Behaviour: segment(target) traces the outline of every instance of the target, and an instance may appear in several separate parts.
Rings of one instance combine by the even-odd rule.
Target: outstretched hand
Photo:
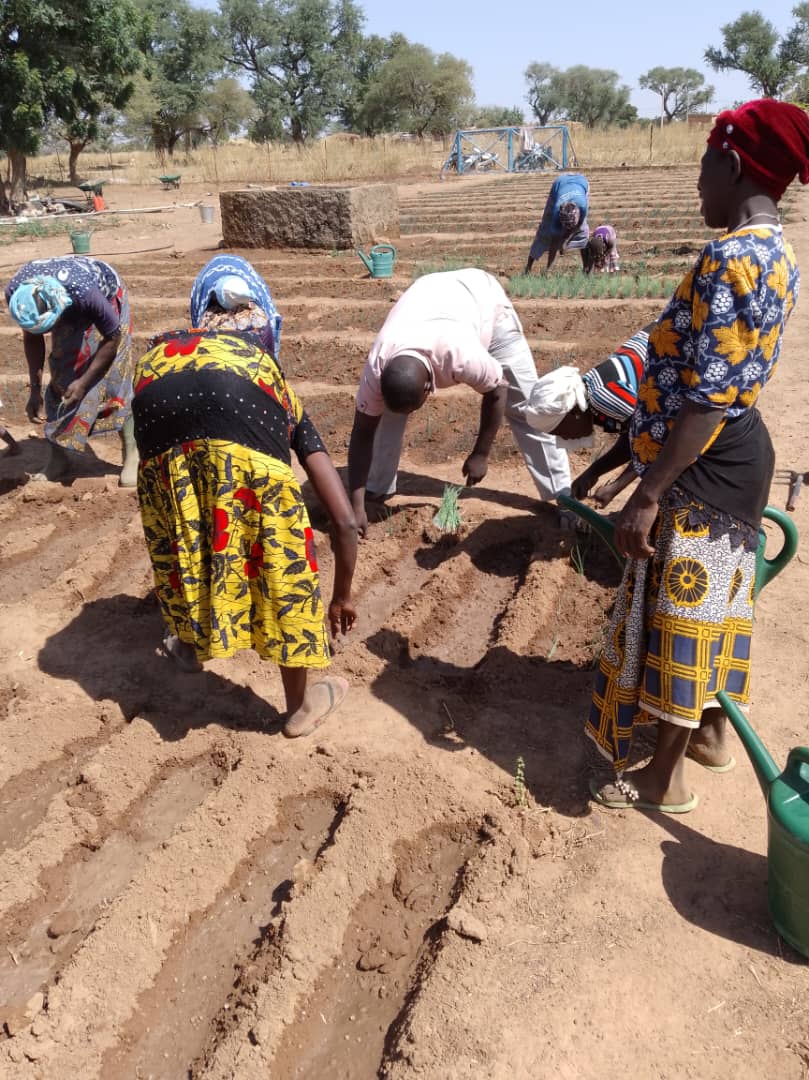
[[[333,597],[329,605],[328,613],[329,625],[332,638],[336,638],[339,634],[346,635],[354,626],[357,616],[356,608],[351,600],[343,600]]]
[[[462,467],[462,472],[466,479],[466,486],[473,486],[483,480],[487,473],[488,469],[488,456],[477,453],[472,453],[466,459]]]
[[[571,487],[571,493],[572,497],[580,501],[588,496],[594,482],[591,478],[589,470],[586,470],[573,480]]]
[[[37,389],[31,391],[25,407],[26,414],[30,422],[35,423],[42,423],[44,419],[42,415],[43,399],[41,391]]]

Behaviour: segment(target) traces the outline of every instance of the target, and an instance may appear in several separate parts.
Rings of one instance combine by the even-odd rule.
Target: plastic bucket
[[[91,247],[91,233],[87,231],[69,233],[72,247],[73,254],[89,254]]]
[[[199,208],[200,216],[203,223],[210,224],[214,222],[215,216],[215,209],[213,206],[205,205],[200,205]]]

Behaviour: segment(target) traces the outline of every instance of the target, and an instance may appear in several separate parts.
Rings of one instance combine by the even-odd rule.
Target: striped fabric
[[[639,388],[644,375],[649,337],[645,331],[639,331],[615,350],[605,361],[586,372],[582,376],[595,423],[613,432],[625,424],[631,416],[637,403]]]

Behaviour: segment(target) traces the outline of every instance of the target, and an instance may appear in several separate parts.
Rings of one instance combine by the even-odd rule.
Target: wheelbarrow
[[[95,180],[93,181],[86,181],[76,185],[85,195],[88,205],[94,206],[94,197],[103,198],[103,187],[106,182],[102,180]]]
[[[762,527],[759,531],[759,543],[756,555],[755,595],[779,573],[795,555],[798,545],[798,533],[793,521],[785,512],[770,506],[765,506],[762,517],[777,524],[783,533],[783,542],[780,551],[772,558],[766,557],[766,534]],[[590,507],[569,496],[562,495],[558,497],[558,504],[574,513],[582,520],[587,523],[609,548],[622,567],[624,562],[624,557],[615,546],[615,528],[613,523]]]
[[[163,190],[178,189],[180,188],[181,174],[168,174],[158,177],[158,179],[162,184]]]

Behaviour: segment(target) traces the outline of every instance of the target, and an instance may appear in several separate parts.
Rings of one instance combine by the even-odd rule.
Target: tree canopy
[[[687,68],[666,68],[658,65],[639,77],[639,87],[653,91],[661,97],[661,115],[668,121],[684,119],[689,112],[699,111],[709,104],[715,92],[713,86],[705,85],[705,78],[697,69]]]
[[[137,121],[146,129],[158,154],[172,154],[178,141],[199,125],[199,110],[205,95],[225,66],[214,34],[215,16],[208,10],[194,7],[186,0],[139,0],[142,14],[141,47],[145,57],[145,83],[138,85],[135,97],[138,113]]]
[[[387,131],[408,131],[420,137],[429,134],[442,134],[463,126],[469,118],[473,99],[472,70],[466,62],[448,53],[436,54],[422,44],[399,43],[392,55],[380,65],[367,87],[358,116],[361,130],[368,133]]]
[[[56,118],[79,140],[90,137],[103,110],[123,104],[131,90],[130,77],[138,66],[137,37],[138,17],[129,0],[4,0],[0,12],[0,149],[5,150],[11,164],[10,202],[18,202],[24,198],[27,155],[37,152],[44,126],[49,119]]]
[[[475,111],[471,119],[471,127],[478,128],[518,126],[524,123],[523,109],[515,106],[511,107],[492,105],[480,107]]]
[[[338,115],[341,103],[350,96],[362,43],[363,14],[353,0],[220,0],[222,44],[228,63],[248,76],[258,113],[253,133],[262,138],[279,138],[286,134],[299,143],[320,133],[331,118]]]
[[[541,124],[563,119],[580,122],[589,127],[603,126],[612,123],[627,124],[637,118],[637,110],[629,101],[630,87],[619,83],[619,74],[613,70],[592,68],[580,64],[564,70],[558,69],[547,63],[531,63],[524,73],[527,86],[527,99],[537,120]]]
[[[797,25],[781,40],[775,26],[758,11],[743,12],[735,21],[722,26],[722,48],[708,47],[704,54],[706,62],[717,71],[736,70],[746,74],[754,91],[766,97],[778,97],[795,78],[800,64],[806,64],[806,57],[800,55],[801,26],[806,19],[799,17]],[[796,14],[809,7],[805,3],[794,10]]]

